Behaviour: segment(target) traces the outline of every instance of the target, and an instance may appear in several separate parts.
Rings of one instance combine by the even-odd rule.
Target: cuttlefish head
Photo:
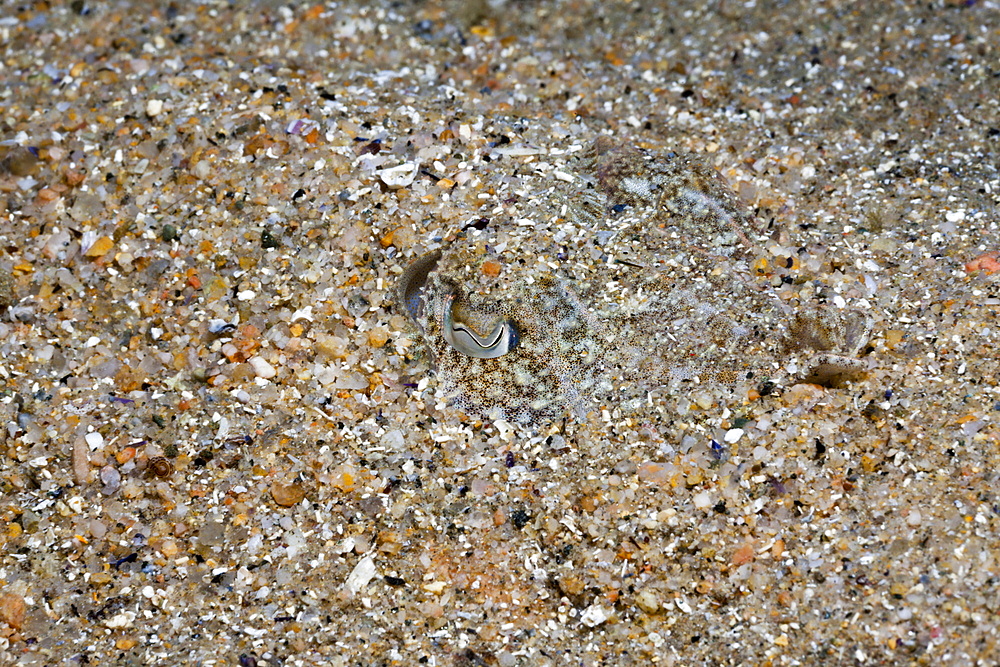
[[[516,324],[494,308],[472,307],[457,287],[444,280],[430,280],[441,258],[441,250],[420,255],[404,272],[396,285],[396,299],[413,322],[426,333],[438,327],[446,342],[457,351],[466,356],[480,359],[493,359],[506,355],[519,345],[519,333]],[[429,327],[426,318],[435,318],[435,322]]]

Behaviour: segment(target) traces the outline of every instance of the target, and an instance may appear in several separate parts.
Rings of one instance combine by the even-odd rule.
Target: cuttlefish
[[[758,245],[762,230],[754,217],[717,171],[693,156],[660,155],[617,144],[601,136],[583,161],[586,171],[576,192],[542,192],[529,199],[541,211],[532,225],[519,224],[460,235],[452,244],[418,256],[400,276],[395,297],[432,354],[439,384],[458,406],[483,417],[534,424],[634,401],[653,388],[679,392],[706,385],[736,387],[767,381],[804,380],[832,385],[860,375],[868,368],[861,355],[872,333],[872,318],[863,311],[781,299],[771,284],[774,268]]]

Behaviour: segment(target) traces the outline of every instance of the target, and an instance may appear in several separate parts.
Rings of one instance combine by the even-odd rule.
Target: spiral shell
[[[146,468],[150,473],[160,478],[165,478],[171,475],[173,471],[173,466],[169,460],[162,456],[154,456],[148,460]]]

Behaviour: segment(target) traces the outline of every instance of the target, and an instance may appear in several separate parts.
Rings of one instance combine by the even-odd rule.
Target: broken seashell
[[[413,183],[419,170],[419,164],[415,162],[407,162],[399,165],[378,170],[376,173],[386,186],[390,188],[401,188],[406,187]]]

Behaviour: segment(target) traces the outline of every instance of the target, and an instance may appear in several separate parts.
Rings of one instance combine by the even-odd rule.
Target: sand
[[[1000,660],[1000,511],[996,471],[1000,466],[1000,219],[1000,13],[996,2],[871,3],[394,2],[303,4],[0,2],[0,495],[0,665],[758,665],[995,664]],[[431,353],[393,296],[397,279],[416,257],[483,232],[558,224],[558,192],[588,181],[575,162],[599,135],[663,154],[694,154],[717,169],[765,228],[759,241],[791,275],[774,287],[785,296],[868,313],[874,323],[863,376],[830,386],[790,382],[738,392],[703,384],[678,393],[639,385],[640,404],[611,402],[528,427],[471,414],[441,390]],[[526,280],[550,271],[530,243],[511,243],[502,256]]]

